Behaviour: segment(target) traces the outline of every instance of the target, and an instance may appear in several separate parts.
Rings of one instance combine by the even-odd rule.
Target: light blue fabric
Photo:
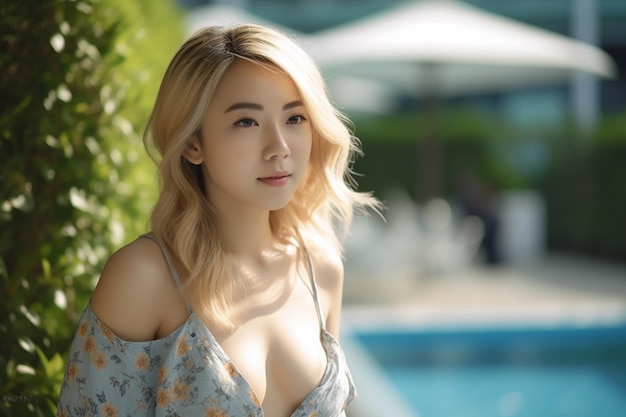
[[[185,297],[190,313],[187,321],[165,338],[144,342],[131,342],[120,339],[98,319],[89,305],[84,310],[72,345],[58,404],[57,416],[96,416],[117,417],[136,416],[231,417],[264,416],[259,400],[248,383],[228,357],[204,323],[195,315]],[[310,275],[321,328],[321,342],[327,356],[327,366],[320,385],[308,395],[291,417],[317,416],[322,417],[338,417],[356,394],[352,379],[339,343],[326,329],[321,314],[314,276]],[[180,281],[166,251],[162,248],[173,275],[180,289]]]

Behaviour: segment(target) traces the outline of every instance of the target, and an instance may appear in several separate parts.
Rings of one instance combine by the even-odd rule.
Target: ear
[[[188,144],[183,152],[183,156],[192,164],[197,165],[201,164],[203,161],[203,156],[202,151],[199,140],[196,136],[189,145]]]

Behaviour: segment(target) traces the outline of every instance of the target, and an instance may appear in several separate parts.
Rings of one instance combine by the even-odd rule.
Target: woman
[[[356,393],[338,341],[343,275],[339,235],[349,226],[354,208],[377,207],[377,201],[369,195],[356,192],[345,181],[357,144],[327,96],[324,83],[313,61],[287,36],[257,25],[242,25],[229,28],[211,27],[197,32],[180,48],[167,69],[144,138],[150,154],[155,152],[162,187],[151,218],[151,231],[113,254],[104,268],[89,305],[85,308],[72,347],[58,405],[58,416],[92,415],[103,416],[149,415],[166,416],[339,416]]]

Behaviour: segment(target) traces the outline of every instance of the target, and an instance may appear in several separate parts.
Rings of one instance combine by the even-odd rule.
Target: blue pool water
[[[483,330],[358,333],[357,338],[381,365],[392,383],[422,417],[626,417],[626,326],[615,327],[505,330]]]

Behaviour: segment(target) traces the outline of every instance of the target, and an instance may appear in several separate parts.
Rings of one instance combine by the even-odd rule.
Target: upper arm
[[[341,257],[333,251],[328,251],[317,258],[315,262],[316,281],[321,293],[322,302],[322,306],[326,314],[326,325],[327,329],[334,337],[339,339],[343,290],[344,267]]]
[[[119,337],[129,341],[145,341],[154,339],[163,319],[162,307],[172,289],[173,283],[166,263],[157,245],[149,239],[138,239],[113,254],[107,262],[103,270],[91,300],[91,307],[97,317]]]

